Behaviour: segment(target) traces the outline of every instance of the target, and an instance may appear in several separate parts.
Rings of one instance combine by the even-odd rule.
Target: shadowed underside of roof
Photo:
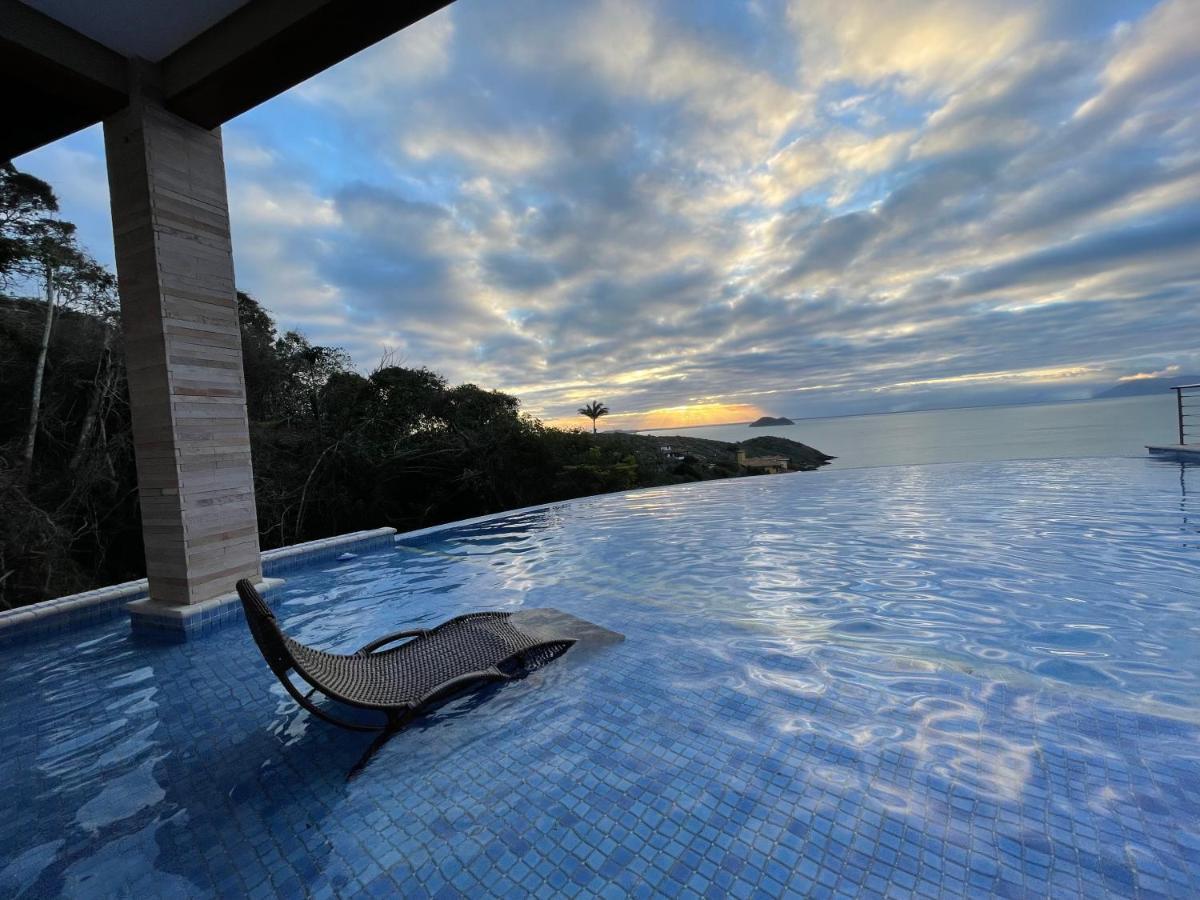
[[[0,131],[0,160],[9,159],[100,121],[129,104],[132,57],[147,61],[140,65],[169,110],[205,128],[213,128],[447,5],[451,0],[398,0],[370,5],[353,0],[186,0],[164,5],[141,0],[28,0],[0,0],[0,74],[9,103],[4,130]]]

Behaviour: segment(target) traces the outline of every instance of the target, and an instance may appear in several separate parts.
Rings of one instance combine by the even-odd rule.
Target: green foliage
[[[25,480],[20,465],[20,447],[29,416],[30,389],[43,326],[45,303],[26,300],[0,299],[0,406],[0,608],[144,576],[128,398],[125,382],[120,335],[105,316],[69,310],[60,313],[52,336],[45,375],[33,479]]]
[[[522,413],[518,398],[470,384],[453,386],[429,369],[385,366],[365,376],[355,372],[343,350],[314,345],[300,333],[277,333],[274,321],[253,297],[239,292],[238,299],[261,542],[264,549],[383,524],[411,528],[533,504],[677,479],[638,460],[628,447],[602,446],[588,433],[553,429]],[[42,416],[33,479],[17,478],[18,437],[28,416],[29,389],[45,306],[36,300],[0,300],[0,369],[7,388],[0,402],[0,604],[13,605],[141,576],[143,566],[128,394],[111,275],[94,280],[96,301],[60,313],[48,354]]]
[[[20,172],[9,162],[1,162],[0,167],[0,285],[5,285],[14,274],[25,274],[23,267],[33,256],[31,244],[37,239],[39,230],[58,209],[58,202],[50,186],[34,176]]]
[[[343,357],[325,348],[313,348],[304,358],[322,361],[319,377],[280,384],[268,392],[276,405],[269,417],[256,421],[252,432],[260,529],[265,546],[284,544],[385,522],[404,529],[588,493],[634,486],[637,468],[635,461],[592,447],[580,433],[557,431],[522,413],[517,397],[467,384],[450,387],[442,377],[428,370],[386,365],[365,378],[350,370]],[[286,336],[269,345],[276,360],[246,360],[248,384],[253,372],[291,372],[297,343]],[[242,306],[255,314],[246,318],[260,334],[270,334],[247,297]],[[244,353],[257,353],[270,342],[246,342]],[[263,390],[263,385],[253,385],[252,395]]]
[[[597,446],[591,446],[586,452],[583,462],[564,466],[560,481],[560,486],[576,495],[587,495],[628,489],[637,486],[639,473],[637,459],[631,453],[614,459],[612,453],[606,454]]]
[[[518,398],[470,384],[452,386],[433,371],[388,365],[365,376],[355,372],[343,350],[314,345],[298,333],[278,334],[271,316],[250,295],[238,294],[261,543],[264,549],[385,524],[407,529],[519,507],[603,492],[737,475],[729,444],[692,438],[665,438],[688,452],[681,462],[660,452],[661,439],[643,435],[556,430],[521,412]],[[64,312],[50,349],[36,477],[27,488],[12,476],[13,440],[3,444],[0,462],[0,603],[15,604],[141,576],[143,563],[129,411],[119,329],[112,314],[97,310]],[[15,389],[0,396],[0,426],[5,436],[17,433],[29,410],[22,404],[37,343],[42,304],[11,299],[0,303],[0,372]],[[101,398],[96,426],[86,430],[90,396]]]
[[[263,549],[385,524],[404,529],[601,492],[736,474],[728,444],[680,437],[692,453],[681,463],[661,453],[658,438],[616,433],[598,435],[550,428],[522,412],[518,398],[471,384],[452,386],[429,369],[384,365],[366,377],[354,370],[344,350],[315,345],[296,331],[279,334],[271,317],[253,297],[237,293],[260,534]],[[0,296],[0,572],[0,608],[140,577],[144,571],[129,402],[114,278],[75,245],[73,226],[52,218],[58,204],[48,185],[4,165],[0,170],[0,284],[52,282],[58,315],[50,315],[45,300]],[[44,372],[38,416],[31,416],[35,372]],[[26,468],[22,436],[38,436],[31,466]],[[609,410],[596,400],[580,411],[595,422]]]

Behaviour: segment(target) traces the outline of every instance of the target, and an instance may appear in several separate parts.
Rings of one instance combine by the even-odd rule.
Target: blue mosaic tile
[[[239,896],[1113,897],[1200,896],[1200,736],[1195,632],[1200,535],[1182,528],[1178,471],[1096,461],[1072,470],[1041,463],[828,473],[588,501],[428,535],[417,542],[297,563],[271,601],[298,640],[343,650],[399,625],[431,623],[474,607],[556,606],[626,633],[626,643],[588,658],[566,658],[524,681],[451,704],[384,744],[353,778],[347,777],[372,740],[310,720],[275,685],[243,628],[227,627],[213,638],[171,647],[133,641],[119,620],[100,621],[7,649],[0,659],[2,781],[22,805],[0,820],[0,895],[69,893],[85,883],[94,895]],[[1121,680],[1076,683],[1040,673],[1083,609],[1110,633],[1137,634],[1136,640],[1068,650]],[[1151,638],[1158,647],[1153,678],[1135,648]]]

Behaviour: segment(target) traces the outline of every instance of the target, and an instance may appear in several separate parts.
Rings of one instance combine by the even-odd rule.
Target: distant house
[[[775,474],[789,471],[789,457],[776,455],[757,457],[747,457],[744,449],[738,447],[736,451],[736,461],[739,469],[766,474]]]

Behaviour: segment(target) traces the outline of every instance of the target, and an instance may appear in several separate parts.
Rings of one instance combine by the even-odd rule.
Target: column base
[[[184,643],[214,632],[243,617],[240,599],[235,591],[202,602],[183,606],[147,598],[128,604],[132,634],[138,637],[166,643]],[[268,602],[272,601],[272,595],[285,581],[280,578],[265,578],[255,586]]]

